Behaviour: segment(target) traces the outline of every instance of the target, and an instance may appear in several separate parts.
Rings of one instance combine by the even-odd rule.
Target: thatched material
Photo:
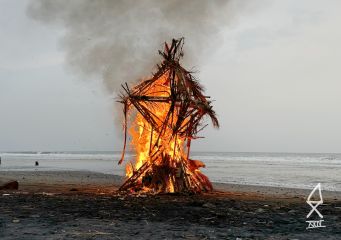
[[[163,58],[163,62],[158,66],[158,71],[149,79],[143,81],[131,89],[126,83],[123,87],[124,91],[119,102],[123,103],[124,123],[124,145],[121,158],[119,164],[123,161],[126,148],[128,121],[128,115],[131,110],[136,109],[150,125],[151,131],[151,135],[157,133],[157,137],[150,140],[151,144],[149,154],[149,158],[140,168],[135,170],[132,176],[121,186],[121,190],[138,189],[146,186],[153,189],[158,188],[158,191],[163,191],[167,182],[172,181],[176,192],[183,191],[190,191],[199,192],[203,190],[211,190],[212,186],[207,177],[198,171],[198,168],[205,165],[199,161],[190,160],[189,155],[191,140],[196,138],[199,131],[206,127],[201,125],[204,116],[209,116],[212,122],[214,127],[219,127],[218,120],[209,100],[203,93],[203,88],[193,76],[190,72],[185,69],[180,65],[179,61],[183,54],[182,50],[184,39],[182,38],[177,40],[173,39],[170,47],[166,42],[164,51],[159,53]],[[186,142],[187,152],[187,156],[182,156],[175,166],[159,140],[163,138],[164,134],[172,130],[168,140],[176,142],[177,138],[182,139]],[[155,84],[159,84],[162,77],[162,87],[167,87],[159,94],[155,92],[151,94],[151,90]],[[160,107],[167,108],[167,113],[162,120],[154,111]],[[154,164],[156,160],[159,164]]]

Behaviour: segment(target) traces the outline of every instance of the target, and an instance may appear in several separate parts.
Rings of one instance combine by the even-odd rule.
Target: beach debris
[[[5,183],[1,185],[0,186],[0,190],[18,190],[19,185],[18,181],[10,181]]]
[[[296,214],[297,212],[298,211],[291,209],[293,210],[289,210],[288,213],[291,214]]]
[[[119,164],[123,163],[127,144],[127,138],[128,130],[131,137],[132,150],[136,152],[136,157],[134,163],[130,162],[126,165],[126,180],[120,188],[121,191],[132,192],[146,192],[154,194],[160,193],[189,192],[197,193],[212,190],[212,185],[209,180],[198,168],[205,167],[204,163],[198,160],[194,160],[189,158],[191,143],[193,139],[199,138],[198,133],[208,125],[203,125],[203,117],[209,117],[214,127],[219,127],[219,123],[208,96],[204,95],[203,88],[191,73],[180,65],[180,60],[183,56],[183,50],[184,38],[173,39],[170,45],[165,43],[164,51],[158,51],[163,58],[162,64],[157,65],[157,70],[152,77],[144,80],[133,87],[129,87],[128,84],[122,85],[123,91],[120,96],[120,101],[123,105],[124,123],[124,141],[122,154]]]
[[[204,208],[215,208],[216,206],[214,204],[210,203],[206,203],[202,205]]]
[[[258,208],[256,211],[256,213],[261,213],[265,212],[265,209],[261,208]]]
[[[53,196],[57,194],[55,193],[47,192],[38,193],[41,195],[46,196]]]
[[[99,235],[114,235],[114,233],[105,232],[94,230],[88,230],[86,231],[73,231],[69,232],[69,234],[82,237],[87,237],[85,238],[91,237],[91,238],[95,237]],[[61,231],[64,233],[66,233],[66,231],[64,230]]]

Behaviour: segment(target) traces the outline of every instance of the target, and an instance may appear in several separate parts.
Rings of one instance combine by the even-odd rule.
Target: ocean
[[[321,183],[323,190],[341,191],[341,154],[325,153],[254,153],[250,152],[246,153],[214,152],[192,152],[191,158],[203,161],[207,166],[201,170],[214,182],[253,185],[312,189],[317,183]],[[0,168],[0,176],[2,171],[80,171],[90,171],[103,173],[107,174],[124,175],[124,163],[120,166],[117,164],[120,157],[121,152],[16,152],[14,153],[4,152],[0,154],[2,161]],[[128,153],[126,156],[125,163],[134,156]],[[39,161],[39,166],[35,167],[35,161]]]

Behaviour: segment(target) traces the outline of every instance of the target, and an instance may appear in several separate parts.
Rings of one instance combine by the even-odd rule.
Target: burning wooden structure
[[[136,154],[135,163],[128,163],[126,167],[126,180],[119,190],[124,191],[141,191],[158,193],[163,192],[199,192],[212,190],[212,185],[207,177],[198,169],[205,166],[201,161],[189,159],[191,141],[196,138],[199,131],[207,125],[202,125],[204,116],[208,116],[212,121],[214,127],[219,127],[218,120],[209,100],[203,93],[203,88],[188,70],[183,68],[179,62],[183,54],[182,50],[184,39],[177,39],[173,39],[171,45],[165,44],[165,50],[158,53],[163,57],[162,63],[157,66],[157,72],[150,78],[141,82],[131,89],[126,83],[123,87],[124,91],[120,97],[120,101],[123,105],[124,119],[124,145],[119,165],[123,161],[126,149],[128,130],[132,138],[131,143]]]

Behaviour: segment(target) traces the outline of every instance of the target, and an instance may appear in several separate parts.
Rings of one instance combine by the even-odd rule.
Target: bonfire
[[[130,134],[131,138],[130,142],[133,150],[136,154],[135,160],[126,164],[126,180],[120,188],[121,191],[160,193],[187,192],[197,193],[212,190],[212,185],[208,178],[199,170],[206,165],[198,160],[190,159],[191,140],[198,138],[198,134],[207,124],[203,125],[204,117],[208,116],[211,120],[214,127],[220,127],[208,96],[204,95],[203,88],[194,77],[191,72],[183,68],[180,64],[180,60],[183,56],[183,50],[184,38],[179,39],[173,39],[170,45],[165,43],[164,51],[158,51],[163,58],[162,64],[157,65],[157,71],[148,79],[142,81],[132,88],[128,84],[122,85],[124,91],[120,95],[120,101],[123,105],[124,121],[124,142],[122,154],[119,164],[123,162],[127,144],[127,135]]]

